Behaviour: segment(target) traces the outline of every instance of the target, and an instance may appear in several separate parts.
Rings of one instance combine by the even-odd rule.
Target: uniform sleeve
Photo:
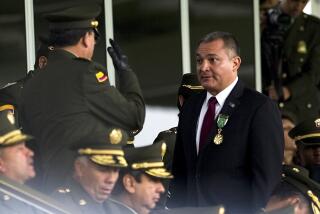
[[[300,73],[300,75],[287,85],[291,93],[292,98],[293,97],[299,97],[306,94],[310,91],[309,87],[313,88],[310,90],[317,90],[317,86],[320,82],[320,75],[319,71],[320,63],[320,41],[319,44],[312,48],[311,52],[310,53],[310,60],[307,65],[304,65],[307,67],[306,71]]]
[[[274,103],[270,99],[258,108],[255,114],[251,127],[250,139],[252,152],[250,152],[251,156],[252,173],[253,205],[256,211],[257,210],[265,206],[275,186],[280,182],[282,169],[282,164],[284,149],[284,137],[280,113]]]
[[[107,72],[104,67],[92,63],[89,67],[89,71],[84,74],[83,83],[83,88],[87,105],[89,109],[94,115],[105,123],[108,124],[129,130],[141,130],[145,119],[145,105],[139,83],[136,75],[132,72],[123,72],[119,77],[119,89],[110,85]]]
[[[296,61],[289,62],[292,70],[294,70],[297,72],[290,82],[286,85],[289,89],[293,98],[304,96],[306,94],[310,93],[310,91],[314,91],[318,90],[318,86],[320,82],[320,74],[319,70],[320,64],[320,29],[319,31],[320,24],[319,20],[309,16],[306,21],[305,28],[305,35],[303,40],[299,40],[300,42],[305,40],[307,45],[306,48],[306,54],[297,54],[294,59]],[[297,36],[301,34],[300,30],[296,29],[294,36]],[[297,42],[291,41],[297,44],[293,44],[294,46],[292,51],[296,51],[296,45],[298,46]],[[296,67],[292,67],[293,64]]]

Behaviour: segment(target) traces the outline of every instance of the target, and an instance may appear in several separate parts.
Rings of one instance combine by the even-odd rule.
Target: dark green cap
[[[319,213],[320,209],[319,197],[320,191],[320,184],[319,184],[310,178],[309,177],[309,173],[305,168],[298,166],[284,165],[283,168],[283,172],[282,179],[283,181],[288,183],[295,187],[297,189],[307,198],[314,213]]]
[[[300,123],[296,126],[289,132],[289,136],[295,140],[297,144],[301,144],[305,146],[307,146],[320,145],[320,118],[312,118],[304,121]]]
[[[101,11],[101,7],[96,4],[92,3],[90,4],[85,4],[68,8],[63,10],[58,11],[46,14],[45,17],[49,22],[49,28],[52,29],[75,29],[88,28],[92,28],[94,29],[98,27],[98,21],[94,19],[99,15]]]
[[[22,133],[21,130],[16,127],[15,123],[15,119],[12,111],[10,110],[2,110],[4,111],[0,111],[0,148],[3,147],[12,146],[26,141],[32,139],[32,137],[28,135]]]
[[[163,178],[167,179],[173,177],[171,173],[167,171],[167,170],[164,165],[163,158],[165,154],[166,150],[166,145],[163,141],[158,143],[147,146],[134,148],[135,147],[128,147],[124,148],[125,152],[125,157],[131,170],[137,170],[142,171],[151,176],[159,178]]]
[[[191,93],[196,93],[200,92],[204,90],[200,83],[199,82],[197,75],[193,73],[187,73],[182,76],[181,84],[180,85],[178,94],[181,95],[182,95],[186,98],[187,98],[193,94]]]
[[[90,160],[97,164],[104,166],[121,167],[126,167],[127,163],[124,157],[124,152],[122,146],[126,145],[128,137],[125,131],[117,128],[110,128],[105,131],[96,132],[82,139],[72,146],[71,149],[77,151],[78,155],[83,155],[88,156]]]

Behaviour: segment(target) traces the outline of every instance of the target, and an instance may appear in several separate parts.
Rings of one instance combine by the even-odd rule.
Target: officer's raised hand
[[[128,59],[126,55],[123,54],[119,46],[114,40],[110,39],[109,40],[111,47],[108,47],[107,50],[112,59],[114,66],[116,71],[121,72],[125,72],[132,71],[128,63]]]

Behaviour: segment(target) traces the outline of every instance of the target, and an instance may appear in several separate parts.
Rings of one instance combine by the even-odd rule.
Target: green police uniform
[[[298,149],[300,155],[304,156],[304,159],[306,159],[305,163],[301,163],[304,167],[308,169],[310,173],[310,178],[314,179],[315,181],[320,182],[320,165],[317,160],[316,153],[316,149],[320,147],[320,117],[311,117],[313,118],[309,118],[298,124],[289,132],[289,136],[294,139]],[[308,153],[303,152],[305,149],[313,149],[312,155],[307,152]]]
[[[283,46],[282,50],[278,50],[282,52],[282,73],[278,74],[283,86],[287,87],[289,89],[291,96],[288,100],[279,102],[279,108],[287,107],[293,110],[297,117],[299,123],[306,118],[319,115],[320,109],[320,92],[319,88],[320,78],[320,74],[319,70],[320,64],[320,20],[317,18],[303,13],[295,19],[293,23],[285,34]],[[261,52],[266,52],[263,48]],[[268,78],[265,75],[264,78]],[[265,79],[264,81],[270,81]]]
[[[31,139],[31,136],[23,134],[15,125],[15,121],[13,113],[11,110],[4,110],[0,112],[0,152],[3,147],[13,146]],[[0,190],[0,213],[24,213],[29,214],[37,212],[34,208],[27,204],[10,196],[6,193]]]
[[[163,160],[167,169],[171,171],[175,144],[177,132],[177,127],[172,127],[174,128],[160,132],[156,138],[153,143],[156,143],[160,141],[164,141],[167,145],[167,149],[165,154]],[[180,86],[178,90],[178,96],[182,96],[184,100],[185,103],[189,97],[195,94],[199,93],[204,90],[202,86],[201,86],[199,82],[196,74],[193,73],[183,74]],[[163,209],[166,205],[167,198],[168,196],[169,180],[164,180],[164,184],[166,191],[161,197],[160,201],[157,204],[156,210],[157,209]],[[182,107],[180,104],[178,98],[177,105],[177,106],[180,111]]]
[[[106,131],[94,133],[84,138],[80,141],[72,145],[70,149],[77,151],[78,156],[85,156],[89,158],[89,160],[101,167],[113,167],[118,168],[127,167],[127,163],[124,157],[124,152],[122,148],[127,142],[128,136],[123,130],[115,128],[108,128]],[[51,194],[55,199],[63,204],[75,213],[94,213],[98,214],[107,213],[119,213],[120,207],[118,204],[108,199],[100,203],[94,200],[85,189],[85,184],[81,184],[73,178],[69,177],[63,186],[57,189]]]
[[[63,183],[66,176],[71,170],[75,153],[68,150],[69,146],[83,137],[96,131],[103,130],[109,126],[119,127],[127,131],[142,129],[145,115],[145,106],[138,80],[135,74],[131,71],[119,71],[119,90],[110,84],[107,69],[97,63],[78,57],[63,49],[56,48],[48,54],[50,60],[47,66],[26,85],[22,95],[22,107],[21,111],[23,128],[36,137],[41,155],[43,172],[43,184],[46,192],[50,192]],[[79,6],[47,15],[52,31],[70,29],[90,29],[95,31],[98,23],[94,18],[100,13],[100,6],[94,5]]]

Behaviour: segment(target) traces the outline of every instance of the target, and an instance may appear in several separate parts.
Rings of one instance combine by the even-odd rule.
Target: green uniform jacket
[[[118,214],[122,213],[119,211],[122,210],[122,206],[112,200],[108,199],[102,203],[99,203],[93,200],[89,194],[73,179],[68,179],[65,187],[58,189],[52,193],[52,197],[64,205],[70,210],[72,210],[72,213],[81,214]]]
[[[284,108],[289,109],[297,115],[298,122],[303,120],[308,117],[316,117],[320,111],[320,93],[319,89],[320,77],[320,20],[317,18],[303,13],[295,19],[293,24],[289,29],[285,38],[283,47],[282,68],[282,72],[281,77],[283,85],[289,89],[291,96],[287,101],[279,103],[280,108]]]
[[[35,75],[25,86],[22,95],[21,109],[20,115],[23,127],[26,133],[33,135],[39,148],[39,155],[42,160],[36,159],[42,163],[44,192],[51,192],[59,186],[64,183],[65,177],[71,172],[75,153],[69,149],[70,145],[77,142],[80,139],[97,131],[102,131],[111,126],[121,128],[128,131],[142,129],[145,117],[145,105],[142,94],[136,75],[132,72],[124,72],[119,74],[119,89],[110,85],[106,69],[102,66],[90,61],[76,57],[69,52],[62,50],[56,50],[49,53],[50,60],[47,66]]]

